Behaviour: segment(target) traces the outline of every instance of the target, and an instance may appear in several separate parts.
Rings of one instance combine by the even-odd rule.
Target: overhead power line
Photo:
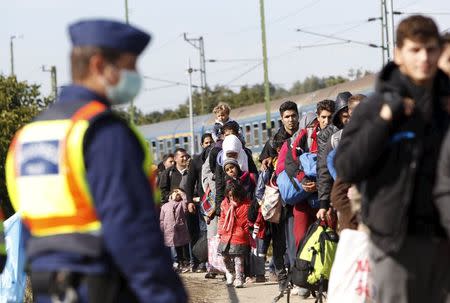
[[[332,39],[340,41],[362,45],[368,46],[374,48],[382,48],[384,47],[373,43],[366,42],[355,40],[338,37],[333,35],[329,35],[313,32],[300,29],[297,29],[298,32],[302,32],[308,34],[321,37]]]
[[[394,11],[394,15],[428,15],[450,15],[450,12],[408,12]]]
[[[225,86],[226,86],[235,81],[241,78],[252,71],[264,63],[262,62],[259,63],[253,66],[247,70],[231,80],[226,83]]]
[[[320,47],[336,45],[347,44],[352,42],[348,41],[343,41],[341,42],[323,43],[319,44],[301,45],[300,45],[296,48],[300,49],[311,48]]]
[[[166,85],[160,86],[148,88],[144,88],[144,91],[153,91],[161,89],[169,88],[178,86],[180,85],[174,84],[170,84]]]
[[[298,14],[307,9],[318,4],[321,0],[313,0],[309,2],[308,3],[297,10],[291,13],[277,18],[268,22],[267,24],[273,24],[281,22],[291,17],[297,16]]]
[[[177,85],[184,86],[188,86],[188,84],[183,82],[168,80],[144,75],[143,78],[146,79],[160,82],[167,83],[171,84],[175,86]],[[199,88],[199,86],[194,85],[191,87],[195,88]]]
[[[240,59],[209,59],[205,61],[207,62],[212,63],[221,62],[225,62],[223,63],[230,62],[251,62],[260,61],[263,59],[255,58],[242,58]]]

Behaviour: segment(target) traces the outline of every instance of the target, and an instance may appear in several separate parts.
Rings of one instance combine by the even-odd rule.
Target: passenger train
[[[181,147],[187,150],[189,154],[193,154],[198,153],[201,149],[200,143],[202,134],[211,131],[215,121],[215,115],[211,113],[210,114],[194,116],[194,142],[195,150],[191,152],[191,135],[190,131],[189,118],[185,118],[151,124],[143,125],[139,127],[141,132],[149,143],[155,163],[160,160],[164,154],[171,153],[177,148]],[[373,92],[373,88],[375,80],[375,75],[368,75],[359,79],[324,88],[316,91],[275,100],[270,103],[271,119],[271,127],[275,132],[281,125],[281,120],[279,112],[280,105],[288,99],[298,104],[299,111],[300,115],[315,111],[317,102],[326,99],[334,100],[339,92],[348,91],[354,94],[360,93],[367,95]],[[259,154],[268,138],[268,134],[266,122],[265,103],[259,103],[243,107],[232,109],[230,117],[240,124],[247,147],[251,149],[254,154]]]

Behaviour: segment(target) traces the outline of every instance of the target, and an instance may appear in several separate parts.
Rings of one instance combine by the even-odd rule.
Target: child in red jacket
[[[244,284],[244,260],[249,251],[249,226],[247,216],[250,205],[250,201],[244,188],[237,180],[230,180],[227,184],[225,190],[225,198],[221,205],[221,213],[218,224],[218,232],[220,239],[218,251],[223,257],[226,268],[227,285],[232,285],[234,281],[235,288],[242,288]]]

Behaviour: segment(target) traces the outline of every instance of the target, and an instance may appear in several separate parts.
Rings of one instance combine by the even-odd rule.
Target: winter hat
[[[224,171],[227,164],[232,164],[238,167],[239,167],[239,164],[237,160],[233,158],[225,158],[224,163],[223,161],[223,165]]]

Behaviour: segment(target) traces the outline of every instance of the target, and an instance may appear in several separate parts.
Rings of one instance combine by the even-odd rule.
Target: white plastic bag
[[[22,224],[19,216],[16,212],[16,214],[7,219],[4,223],[5,238],[7,255],[7,260],[3,272],[0,276],[0,303],[13,302],[23,302],[24,291],[26,285],[25,264],[25,251],[22,239]]]
[[[369,256],[369,237],[365,232],[352,230],[348,229],[344,229],[341,233],[339,242],[335,258],[331,272],[328,288],[328,303],[339,303],[343,302],[350,303],[375,303],[375,288],[370,275],[371,267]]]

